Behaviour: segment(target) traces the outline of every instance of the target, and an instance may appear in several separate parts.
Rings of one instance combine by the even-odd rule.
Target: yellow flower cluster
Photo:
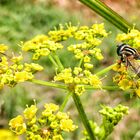
[[[95,135],[96,139],[102,140],[107,138],[108,134],[109,136],[111,132],[112,132],[114,128],[124,116],[125,114],[126,116],[129,112],[128,107],[126,106],[124,106],[120,104],[118,105],[117,106],[113,108],[108,106],[103,105],[101,106],[102,108],[99,112],[102,116],[102,122],[100,126],[94,121],[90,120],[89,122],[93,132]],[[86,130],[84,130],[83,133],[85,137],[81,140],[90,140],[90,138]]]
[[[85,64],[84,65],[85,68],[92,68],[93,66],[94,65],[90,64],[91,60],[91,57],[95,57],[96,59],[101,60],[103,59],[103,55],[101,54],[101,50],[98,48],[96,47],[101,44],[102,40],[102,38],[107,36],[108,35],[104,28],[104,24],[95,24],[90,28],[87,26],[83,26],[79,27],[79,28],[76,33],[75,31],[74,37],[75,39],[85,41],[79,44],[76,44],[68,46],[68,50],[74,53],[74,54],[77,60],[78,59],[83,59]]]
[[[51,53],[50,52],[56,51],[57,49],[61,49],[64,47],[59,43],[57,43],[51,40],[49,40],[49,38],[45,35],[39,35],[33,38],[33,39],[26,42],[22,45],[22,50],[25,51],[30,51],[34,53],[33,56],[32,60],[33,58],[33,60],[37,60],[42,56],[47,56]]]
[[[117,38],[115,39],[119,42],[123,42],[130,45],[130,46],[134,46],[133,47],[138,49],[139,51],[140,49],[140,31],[136,30],[137,29],[133,29],[131,30],[126,34],[127,33],[118,34]]]
[[[44,107],[45,108],[39,118],[37,116],[37,109],[36,105],[32,105],[24,110],[24,117],[20,115],[19,115],[11,120],[10,119],[9,125],[11,130],[15,133],[19,135],[26,133],[27,138],[25,139],[30,140],[52,140],[63,140],[62,132],[68,132],[73,131],[78,127],[72,123],[74,122],[69,118],[69,117],[68,113],[64,113],[59,111],[59,106],[51,103],[49,104],[45,104]]]
[[[102,110],[99,111],[101,115],[102,114],[104,117],[104,119],[107,119],[102,121],[108,121],[106,122],[111,123],[115,126],[121,119],[124,115],[129,113],[128,109],[130,109],[126,106],[124,106],[120,104],[116,106],[117,107],[112,108],[108,106],[102,106]]]
[[[49,35],[50,40],[52,40],[56,42],[60,42],[68,39],[69,38],[73,37],[74,33],[78,30],[78,27],[76,26],[72,26],[70,22],[68,25],[67,23],[65,28],[62,24],[59,25],[59,29],[57,29],[53,31],[49,31],[48,35]]]
[[[119,87],[123,90],[133,89],[133,90],[140,98],[140,79],[138,78],[137,78],[136,74],[129,70],[126,70],[130,68],[125,68],[127,67],[123,64],[116,64],[118,65],[114,66],[113,70],[119,73],[117,74],[113,77],[113,81],[117,83]]]
[[[74,86],[74,91],[77,95],[81,95],[84,91],[85,92],[84,84],[85,85],[91,85],[95,87],[101,87],[102,83],[98,76],[94,75],[88,70],[83,70],[82,68],[78,67],[74,67],[74,70],[73,70],[70,68],[66,68],[63,70],[58,74],[54,77],[55,82],[56,81],[60,81],[64,82],[64,83],[69,85],[71,88],[71,85],[73,85],[71,90],[73,90],[73,88]]]
[[[100,60],[104,58],[103,57],[99,48],[94,48],[99,45],[100,45],[102,41],[101,40],[108,35],[104,28],[104,24],[95,24],[90,27],[86,26],[77,27],[79,26],[73,26],[70,24],[66,24],[66,26],[64,26],[60,24],[60,27],[57,29],[53,31],[48,32],[48,35],[39,35],[32,39],[22,44],[22,50],[25,51],[30,51],[34,53],[33,56],[33,60],[37,60],[42,56],[48,56],[51,52],[55,52],[56,50],[61,49],[64,47],[60,42],[68,39],[69,38],[73,38],[79,41],[80,40],[84,41],[82,42],[84,43],[69,46],[68,49],[69,51],[73,51],[75,55],[75,57],[79,59],[84,58],[85,63],[86,62],[90,62],[90,56],[94,56],[98,59]]]
[[[5,85],[11,86],[12,87],[17,84],[17,83],[22,82],[33,79],[33,73],[35,73],[35,72],[43,70],[43,67],[38,64],[32,63],[31,64],[25,63],[22,62],[23,58],[22,54],[21,54],[18,56],[9,57],[4,54],[1,58],[0,65],[0,88],[1,88]],[[3,50],[1,47],[1,52],[5,53],[4,52],[6,47],[3,47]]]

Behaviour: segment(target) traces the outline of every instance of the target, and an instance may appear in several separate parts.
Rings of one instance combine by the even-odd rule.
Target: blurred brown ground
[[[123,16],[124,16],[131,14],[136,14],[134,13],[140,14],[140,9],[139,11],[140,5],[140,0],[100,0],[103,2],[108,6],[115,11],[116,11]],[[71,11],[79,11],[85,14],[83,15],[86,15],[86,17],[89,17],[94,14],[92,10],[88,10],[90,9],[88,8],[80,2],[77,0],[32,0],[35,2],[41,1],[44,2],[46,1],[47,4],[54,5],[61,8],[64,8]]]

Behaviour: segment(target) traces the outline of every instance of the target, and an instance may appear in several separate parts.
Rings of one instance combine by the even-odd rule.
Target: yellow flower
[[[74,77],[73,81],[74,79],[74,83],[79,84],[81,81],[82,80],[78,77]]]
[[[59,134],[54,136],[53,136],[52,140],[64,140],[62,136]]]
[[[1,68],[2,67],[6,67],[7,66],[8,68],[8,64],[7,57],[3,56],[1,57],[2,61],[0,63]]]
[[[54,112],[58,110],[59,108],[59,106],[52,103],[48,104],[47,102],[44,106],[47,111],[49,111],[49,110]]]
[[[97,35],[99,34],[105,37],[108,35],[104,28],[104,23],[100,23],[102,24],[93,24],[92,27],[94,34],[98,34]]]
[[[98,76],[94,75],[92,75],[89,77],[90,85],[97,87],[101,87],[102,83]]]
[[[53,80],[58,81],[64,81],[65,84],[69,84],[73,82],[72,72],[71,68],[66,68],[63,70],[53,78],[55,79]]]
[[[19,56],[13,56],[11,59],[12,62],[16,63],[20,62],[23,58],[22,54],[21,52]]]
[[[69,117],[67,113],[62,112],[58,111],[56,115],[57,118],[60,119],[68,119]]]
[[[26,130],[26,125],[23,120],[23,117],[20,115],[18,115],[18,116],[14,118],[11,120],[10,119],[9,125],[11,130],[17,134],[19,135],[24,133]]]
[[[58,127],[59,125],[57,121],[52,121],[50,125],[50,127],[54,129]]]
[[[74,131],[77,127],[78,126],[74,125],[72,120],[70,119],[62,119],[60,122],[60,128],[65,131],[69,132],[70,131]]]
[[[140,88],[139,88],[135,90],[136,94],[140,97]]]
[[[41,56],[48,56],[50,54],[50,50],[47,48],[41,48],[39,53],[40,53]]]
[[[74,69],[73,73],[76,75],[78,75],[81,71],[82,73],[82,68],[78,67],[74,67]]]
[[[87,63],[85,63],[84,66],[85,68],[89,69],[93,68],[93,64]]]
[[[126,70],[126,66],[125,65],[121,63],[122,64],[118,64],[114,65],[112,69],[115,71],[120,72],[126,73],[127,71]]]
[[[127,79],[123,79],[117,84],[119,85],[121,89],[125,90],[130,89],[132,85],[132,81],[131,81]]]
[[[86,62],[86,63],[91,61],[91,58],[89,56],[85,56],[84,58],[84,62]]]
[[[14,80],[17,82],[23,82],[27,80],[31,80],[33,77],[33,75],[32,74],[25,71],[20,71],[22,72],[15,72]]]
[[[28,72],[42,71],[43,69],[44,68],[40,65],[35,63],[30,63],[32,64],[25,63],[24,66],[25,64],[25,69],[24,70]]]
[[[81,95],[85,92],[85,89],[83,85],[76,85],[75,88],[75,93],[80,96]]]
[[[17,136],[9,130],[7,129],[0,129],[0,140],[19,140],[19,137]]]
[[[7,50],[8,50],[8,46],[4,45],[5,44],[0,44],[0,52],[3,53]]]
[[[91,72],[88,70],[84,70],[84,73],[86,77],[87,77],[91,76]]]
[[[36,105],[30,105],[32,106],[28,107],[24,110],[24,116],[26,119],[30,119],[29,120],[34,118],[38,109],[37,109]]]
[[[40,44],[48,40],[48,37],[45,35],[39,35],[35,37],[31,40],[24,43],[22,47],[22,50],[25,51],[35,50],[40,48]]]
[[[103,55],[101,53],[101,49],[98,48],[94,48],[95,54],[94,52],[95,57],[99,60],[102,60],[103,59]]]
[[[140,44],[139,46],[140,42],[140,31],[139,31],[135,29],[131,29],[127,34],[123,33],[124,34],[118,34],[117,38],[115,39],[119,42],[123,42],[130,45],[135,48],[140,49]]]

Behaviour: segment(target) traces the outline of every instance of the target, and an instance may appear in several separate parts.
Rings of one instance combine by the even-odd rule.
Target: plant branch
[[[123,18],[118,14],[106,5],[99,0],[78,0],[81,2],[86,5],[97,13],[108,21],[110,22],[117,27],[117,28],[126,33],[129,31],[127,30],[134,28],[132,27],[134,26],[129,23]]]
[[[116,65],[118,64],[116,63],[114,64],[113,64],[107,67],[100,71],[95,74],[98,76],[100,76],[105,74],[109,71]]]
[[[67,89],[67,86],[63,84],[61,84],[50,82],[45,81],[41,80],[33,79],[30,81],[33,82],[33,83],[46,86],[51,87],[62,89]]]
[[[62,104],[63,105],[61,105],[59,110],[62,112],[64,109],[72,94],[71,92],[68,92]]]
[[[61,84],[51,82],[40,80],[34,79],[29,82],[33,82],[33,83],[45,86],[57,88],[62,89],[67,89],[67,86],[61,83]],[[82,85],[84,86],[86,90],[96,90],[100,89],[113,91],[114,90],[119,90],[118,86],[109,86],[95,87],[88,85]]]
[[[95,87],[88,85],[84,85],[84,88],[87,90],[99,90],[97,89],[104,90],[112,91],[117,90],[122,90],[117,86],[105,86],[99,87]]]
[[[83,123],[83,125],[84,125],[87,132],[91,140],[96,140],[95,136],[89,123],[89,121],[87,117],[85,112],[84,111],[83,106],[79,97],[79,96],[74,93],[73,92],[72,96],[78,111],[81,119]]]
[[[79,65],[78,65],[80,68],[83,62],[83,58],[81,58],[79,62]]]
[[[48,57],[54,66],[58,69],[59,68],[57,64],[51,55],[48,56]]]
[[[64,68],[58,56],[58,54],[57,56],[54,52],[53,55],[53,56],[57,63],[59,67],[59,68],[61,72]]]

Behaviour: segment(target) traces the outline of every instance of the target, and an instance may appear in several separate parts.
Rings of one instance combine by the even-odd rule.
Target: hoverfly
[[[140,55],[137,50],[131,47],[127,44],[126,44],[122,43],[124,44],[119,44],[117,47],[117,52],[118,56],[122,57],[120,58],[120,62],[119,63],[123,62],[124,63],[126,64],[126,68],[127,67],[129,66],[136,74],[140,79],[140,62],[137,62],[137,60],[140,60]]]

